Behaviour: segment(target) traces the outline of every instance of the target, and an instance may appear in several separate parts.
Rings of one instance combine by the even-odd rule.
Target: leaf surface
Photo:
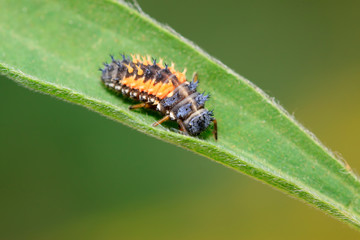
[[[325,147],[275,102],[254,85],[214,59],[190,42],[125,4],[111,1],[72,1],[68,0],[30,1],[21,0],[15,1],[0,0],[0,73],[30,88],[86,107],[143,132],[185,148],[268,183],[316,206],[336,217],[359,228],[360,224],[359,180]],[[211,93],[212,97],[206,108],[214,109],[219,125],[219,141],[214,141],[209,130],[198,138],[184,136],[170,130],[168,125],[154,128],[150,124],[161,117],[157,113],[145,111],[129,111],[128,107],[133,102],[110,93],[102,86],[98,69],[102,62],[110,60],[108,56],[111,52],[119,57],[120,52],[141,54],[164,58],[165,62],[175,62],[177,70],[188,69],[188,79],[195,70],[200,76],[200,89]]]

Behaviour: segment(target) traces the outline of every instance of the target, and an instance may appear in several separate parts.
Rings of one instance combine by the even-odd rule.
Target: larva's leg
[[[140,108],[150,108],[151,105],[147,103],[141,103],[139,104],[133,105],[128,108],[131,110],[132,110]]]
[[[199,81],[198,80],[198,76],[197,72],[194,72],[192,81],[195,82]]]
[[[179,124],[180,132],[181,130],[184,134],[189,135],[189,134],[186,129],[182,121],[183,120],[178,119],[177,122]]]
[[[169,115],[164,116],[161,120],[160,118],[160,120],[153,123],[152,126],[155,127],[170,119]]]
[[[215,118],[213,121],[214,125],[214,129],[213,132],[215,140],[219,139],[218,138],[218,132],[217,121]]]

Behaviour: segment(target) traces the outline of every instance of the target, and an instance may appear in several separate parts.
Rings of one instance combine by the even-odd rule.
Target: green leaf
[[[309,132],[298,123],[272,99],[251,83],[205,53],[195,45],[141,13],[123,3],[108,1],[72,1],[68,0],[28,1],[23,0],[13,1],[0,0],[0,73],[29,88],[52,95],[70,102],[77,103],[145,133],[198,153],[234,169],[252,176],[316,206],[328,213],[358,228],[360,227],[360,202],[359,197],[360,183],[356,176]],[[161,116],[148,111],[128,111],[130,102],[105,90],[100,81],[99,67],[103,61],[109,61],[108,53],[135,53],[163,58],[167,62],[175,62],[178,70],[188,69],[188,77],[196,70],[200,76],[200,89],[212,93],[212,98],[207,107],[214,110],[219,124],[219,141],[213,140],[210,129],[199,138],[188,137],[169,130],[168,126],[151,127],[151,123]]]

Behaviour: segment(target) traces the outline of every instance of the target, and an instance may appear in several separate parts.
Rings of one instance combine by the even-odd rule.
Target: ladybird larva
[[[174,63],[170,66],[163,64],[161,59],[157,64],[156,59],[150,59],[150,57],[141,57],[138,55],[132,55],[132,60],[122,55],[122,60],[118,60],[111,56],[111,64],[104,63],[105,67],[99,70],[102,72],[101,80],[106,87],[141,102],[141,103],[129,107],[129,109],[146,108],[153,109],[160,112],[164,117],[153,124],[154,127],[168,120],[176,121],[179,125],[180,131],[192,136],[196,136],[203,132],[213,121],[214,125],[214,136],[217,141],[217,122],[212,112],[204,108],[205,102],[209,99],[210,95],[201,94],[197,92],[198,80],[196,72],[191,82],[186,80],[185,72],[179,72],[174,69]]]

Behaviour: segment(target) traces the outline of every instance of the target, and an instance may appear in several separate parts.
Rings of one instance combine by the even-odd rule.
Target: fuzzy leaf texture
[[[360,183],[356,176],[309,132],[298,123],[276,103],[255,86],[204,52],[193,44],[139,11],[122,2],[108,1],[35,0],[31,1],[20,0],[16,1],[0,0],[0,73],[29,88],[84,106],[101,114],[152,136],[177,145],[212,159],[224,165],[254,177],[301,199],[358,228],[360,224]],[[207,104],[207,109],[215,109],[215,115],[219,124],[219,138],[217,142],[213,139],[210,129],[199,138],[184,136],[161,126],[154,128],[150,125],[161,116],[156,114],[149,114],[145,111],[128,111],[129,101],[105,90],[101,83],[98,69],[103,61],[110,61],[108,54],[121,52],[163,57],[166,62],[175,62],[177,70],[188,69],[187,78],[191,78],[191,73],[197,71],[200,77],[200,90],[210,92],[212,97]]]

